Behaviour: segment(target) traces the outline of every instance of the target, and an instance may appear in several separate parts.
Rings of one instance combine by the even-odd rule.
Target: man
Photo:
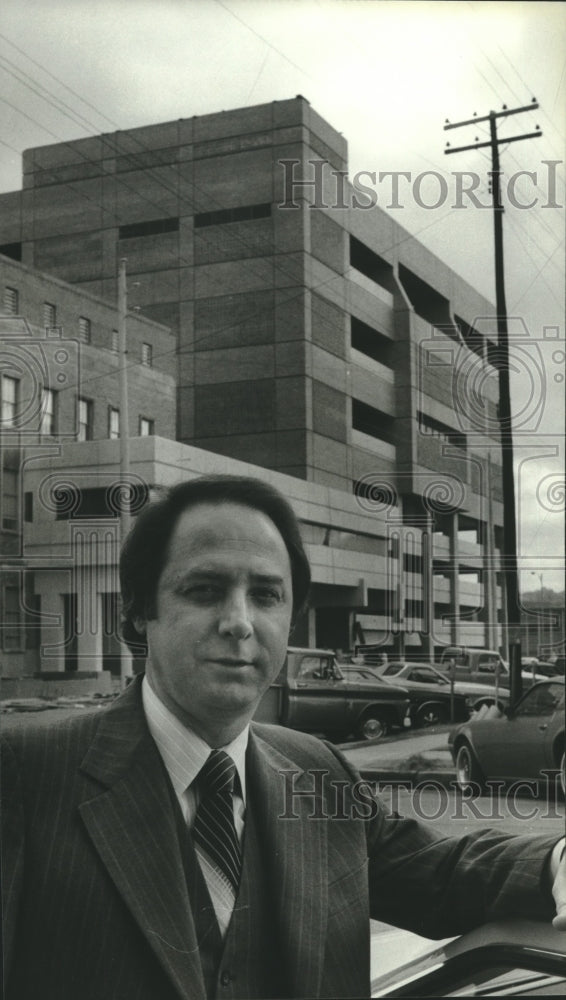
[[[56,726],[11,734],[3,752],[5,806],[4,863],[8,1000],[162,1000],[215,997],[355,997],[369,994],[369,915],[433,936],[450,936],[495,916],[521,913],[550,920],[554,912],[551,890],[560,848],[547,838],[516,838],[491,833],[448,840],[411,821],[387,817],[374,801],[364,817],[352,790],[357,777],[341,755],[314,738],[277,727],[249,724],[258,702],[283,663],[290,630],[308,595],[309,570],[295,517],[283,497],[260,481],[214,476],[181,484],[140,514],[125,547],[120,564],[127,640],[147,643],[146,670],[109,709]],[[340,819],[336,817],[336,790],[341,790]]]

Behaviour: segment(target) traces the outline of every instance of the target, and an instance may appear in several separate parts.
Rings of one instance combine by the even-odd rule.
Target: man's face
[[[253,714],[260,697],[280,670],[286,654],[293,602],[290,559],[284,541],[271,519],[259,511],[235,503],[203,504],[187,509],[178,519],[169,544],[167,560],[158,582],[154,618],[144,623],[148,647],[146,671],[151,686],[170,710],[209,742],[233,739]]]

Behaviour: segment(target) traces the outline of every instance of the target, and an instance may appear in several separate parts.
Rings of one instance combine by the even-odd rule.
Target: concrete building
[[[68,448],[83,446],[75,443],[118,439],[121,429],[117,307],[91,294],[0,255],[0,385],[1,407],[0,434],[0,561],[1,565],[0,618],[2,625],[2,676],[16,677],[36,672],[42,666],[48,671],[49,662],[40,663],[42,620],[59,620],[70,638],[70,623],[78,618],[77,588],[66,586],[55,594],[50,570],[59,563],[57,553],[51,560],[44,545],[37,558],[28,536],[35,524],[42,524],[45,513],[61,516],[60,496],[77,522],[83,525],[119,513],[121,499],[119,467],[113,480],[101,479],[96,468],[91,468],[88,490],[74,474],[63,484],[46,475],[37,489],[25,486],[29,469],[68,462]],[[175,432],[175,390],[176,338],[164,326],[133,312],[128,316],[128,431],[130,438],[153,436],[173,437]],[[134,507],[145,495],[145,487],[133,474],[126,479],[132,489]],[[72,642],[66,646],[67,668],[78,669]],[[117,656],[116,645],[108,641],[107,655]],[[115,557],[108,572],[115,572]]]
[[[338,647],[373,641],[392,651],[430,656],[445,643],[499,647],[503,580],[498,556],[503,513],[497,411],[494,307],[380,209],[360,207],[369,200],[347,181],[347,142],[301,98],[208,115],[26,151],[23,190],[0,196],[2,251],[98,296],[115,300],[117,259],[127,257],[131,301],[148,317],[170,326],[178,338],[176,441],[303,481],[308,491],[323,487],[343,495],[342,507],[375,519],[375,531],[353,532],[332,520],[335,500],[322,520],[304,520],[307,543],[350,553],[351,573],[338,565],[314,596],[309,635],[319,644]]]

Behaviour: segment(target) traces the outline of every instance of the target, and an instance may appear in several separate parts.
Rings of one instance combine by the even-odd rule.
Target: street
[[[519,795],[497,788],[492,796],[482,796],[471,800],[465,799],[458,793],[432,782],[421,781],[412,788],[391,784],[380,791],[381,797],[392,810],[403,816],[417,819],[422,822],[433,824],[434,828],[447,835],[457,836],[483,828],[491,828],[501,832],[525,835],[563,836],[565,827],[565,802],[547,802],[542,799],[535,800],[527,794]]]

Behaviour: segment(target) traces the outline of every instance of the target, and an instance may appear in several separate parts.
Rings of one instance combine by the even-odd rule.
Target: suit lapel
[[[327,825],[323,818],[312,818],[314,798],[312,794],[314,774],[300,772],[297,765],[252,731],[248,752],[250,792],[258,803],[258,823],[266,857],[271,868],[271,890],[278,915],[282,961],[288,973],[293,996],[308,998],[318,996],[323,969],[328,905],[327,844]],[[285,772],[293,772],[293,797],[286,791]]]
[[[159,754],[145,724],[139,687],[136,683],[106,712],[81,768],[106,786],[100,794],[80,805],[80,814],[96,850],[144,936],[181,996],[204,1000],[206,996],[195,931],[188,895],[166,773]]]

